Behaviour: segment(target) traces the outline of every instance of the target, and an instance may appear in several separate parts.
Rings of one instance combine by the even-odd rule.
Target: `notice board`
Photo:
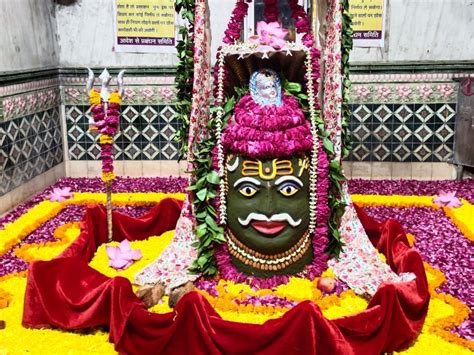
[[[174,0],[114,0],[114,26],[115,32],[114,36],[115,40],[114,49],[118,52],[162,52],[175,53],[176,35]]]
[[[353,45],[356,47],[384,47],[385,28],[386,0],[349,0],[350,7],[349,11],[353,16]]]

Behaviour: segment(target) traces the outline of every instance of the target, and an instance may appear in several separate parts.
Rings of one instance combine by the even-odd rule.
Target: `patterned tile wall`
[[[46,110],[4,121],[0,121],[0,195],[3,195],[26,182],[43,173],[63,161],[63,142],[62,138],[60,116],[58,107],[54,107]]]
[[[458,85],[447,75],[386,75],[361,75],[351,77],[355,82],[351,91],[351,112],[350,129],[353,139],[353,149],[348,159],[354,161],[413,162],[445,162],[452,158],[453,151],[457,93]]]
[[[120,128],[115,137],[114,149],[116,160],[174,160],[178,158],[179,145],[173,138],[179,126],[176,116],[175,107],[176,96],[174,86],[174,76],[153,76],[141,77],[125,76],[125,88],[121,111]],[[65,117],[67,132],[69,160],[97,160],[100,156],[100,148],[97,135],[88,132],[88,123],[90,116],[89,105],[85,90],[85,76],[80,78],[62,78],[63,92],[63,101],[65,105]],[[96,82],[96,88],[100,84]],[[116,84],[112,81],[112,86]]]
[[[178,127],[178,123],[175,117],[174,105],[129,105],[122,107],[122,112],[119,130],[115,137],[114,147],[116,160],[170,160],[177,159],[179,144],[172,139]],[[88,123],[90,115],[89,107],[80,105],[67,105],[66,110],[66,118],[69,156],[70,160],[98,160],[100,156],[100,147],[98,143],[98,136],[88,132]]]
[[[406,104],[377,103],[371,104],[365,103],[363,104],[351,104],[352,115],[350,122],[350,129],[353,140],[353,148],[348,160],[353,161],[415,162],[444,162],[452,158],[454,138],[454,132],[456,104],[452,103]]]
[[[350,127],[354,140],[353,151],[347,160],[358,161],[428,162],[446,161],[451,158],[453,149],[456,90],[456,84],[445,77],[446,81],[430,82],[408,82],[354,83],[351,95],[353,101],[350,105],[352,112]],[[126,88],[119,134],[116,135],[115,158],[125,160],[159,160],[176,159],[179,146],[172,140],[178,126],[175,116],[173,87],[168,85],[173,81],[171,76],[166,81],[153,85],[139,85],[132,83]],[[71,160],[94,160],[99,158],[100,150],[96,137],[87,132],[87,124],[89,115],[84,90],[79,87],[65,87],[69,156]]]

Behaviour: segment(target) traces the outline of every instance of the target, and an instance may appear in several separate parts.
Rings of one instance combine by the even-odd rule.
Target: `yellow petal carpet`
[[[251,297],[255,299],[269,297],[284,299],[290,304],[308,300],[318,304],[327,318],[331,319],[356,313],[364,310],[369,302],[348,289],[340,294],[324,295],[316,288],[317,281],[292,277],[288,284],[271,289],[252,290],[248,285],[219,280],[216,284],[214,296],[203,290],[199,290],[209,301],[224,319],[238,322],[261,323],[284,314],[291,306],[239,302]],[[22,327],[21,322],[26,281],[26,272],[5,275],[0,278],[0,319],[6,321],[6,328],[0,331],[0,354],[20,354],[29,353],[38,354],[55,353],[64,354],[115,353],[113,346],[108,340],[108,333],[103,329],[80,330],[75,332],[50,329],[28,329]],[[470,309],[459,300],[449,295],[438,293],[434,290],[447,280],[442,272],[425,263],[431,298],[428,314],[421,333],[414,343],[400,354],[471,354],[474,349],[474,343],[460,337],[450,331],[468,318]],[[4,252],[21,241],[33,230],[58,214],[61,209],[70,204],[104,203],[105,195],[98,193],[75,193],[72,199],[61,202],[44,201],[29,210],[23,215],[0,231],[0,249]],[[108,266],[108,257],[103,244],[89,265],[110,277],[120,275],[132,281],[137,272],[160,255],[173,237],[173,230],[158,236],[154,236],[144,241],[131,242],[132,249],[141,249],[143,257],[126,270],[118,271]],[[49,260],[60,254],[79,234],[79,221],[61,225],[53,233],[57,241],[40,244],[25,244],[15,249],[14,254],[28,262],[35,260]],[[403,207],[438,207],[432,204],[432,196],[396,196],[354,195],[354,202],[361,206],[381,205]],[[457,209],[443,208],[446,214],[466,237],[471,240],[474,221],[472,217],[473,206],[463,199],[463,206]],[[151,205],[168,196],[183,199],[183,194],[124,193],[114,197],[114,205]],[[161,303],[152,308],[152,312],[163,313],[171,311],[165,297]],[[416,242],[416,236],[407,235],[411,245]],[[322,276],[333,276],[329,268]],[[115,242],[106,245],[119,245]]]

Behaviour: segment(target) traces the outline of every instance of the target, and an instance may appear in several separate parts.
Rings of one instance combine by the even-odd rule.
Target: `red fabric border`
[[[378,224],[358,209],[358,213],[373,242],[387,257],[387,261],[396,272],[413,272],[418,277],[414,281],[396,284],[383,284],[371,300],[366,311],[358,314],[330,321],[323,316],[318,306],[308,301],[300,303],[280,318],[268,321],[262,325],[245,324],[222,320],[206,299],[196,292],[192,292],[183,297],[173,312],[166,314],[155,314],[147,311],[139,299],[134,295],[130,282],[122,277],[108,278],[87,265],[98,246],[106,241],[106,215],[103,206],[87,208],[83,223],[83,230],[77,240],[59,257],[49,262],[37,261],[30,264],[24,306],[23,325],[27,327],[58,327],[66,330],[102,326],[109,327],[111,340],[118,352],[133,354],[153,353],[234,354],[296,354],[378,354],[406,348],[420,332],[427,312],[429,300],[428,284],[420,255],[410,248],[402,227],[394,220]],[[142,218],[136,219],[114,212],[114,240],[134,240],[160,234],[175,227],[180,212],[181,202],[166,198]]]

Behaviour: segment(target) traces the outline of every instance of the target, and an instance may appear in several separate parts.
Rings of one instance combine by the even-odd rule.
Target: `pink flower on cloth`
[[[433,202],[439,206],[443,207],[456,208],[462,206],[462,202],[455,196],[457,192],[446,192],[441,190],[438,195],[433,200]]]
[[[123,270],[127,268],[137,260],[141,259],[142,255],[141,251],[137,249],[135,250],[132,249],[128,240],[123,240],[117,247],[107,246],[106,251],[109,258],[109,266],[118,270]]]
[[[67,187],[63,188],[54,188],[52,192],[49,196],[49,200],[52,202],[61,202],[72,197],[74,195],[71,193],[71,189],[70,187]]]
[[[268,45],[276,49],[282,49],[286,44],[285,38],[288,32],[288,30],[282,27],[279,22],[273,22],[267,23],[263,21],[257,22],[257,35],[251,36],[249,39],[250,42],[262,45]]]

